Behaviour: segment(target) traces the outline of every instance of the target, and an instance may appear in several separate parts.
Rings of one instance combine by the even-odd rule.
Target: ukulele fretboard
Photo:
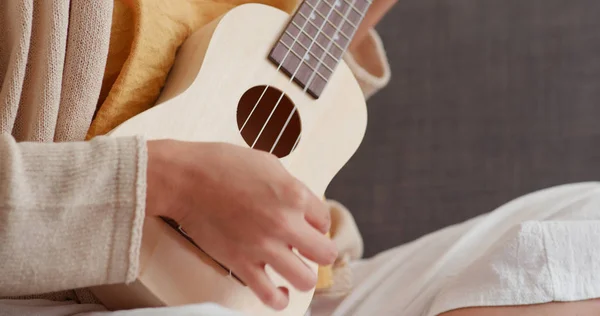
[[[296,11],[283,33],[269,55],[270,60],[274,62],[281,70],[289,76],[312,96],[318,99],[348,47],[372,0],[304,0]]]

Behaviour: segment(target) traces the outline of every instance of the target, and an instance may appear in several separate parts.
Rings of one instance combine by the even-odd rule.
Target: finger
[[[302,223],[298,223],[295,227],[294,231],[288,237],[290,245],[295,248],[306,258],[321,265],[329,265],[333,263],[337,257],[337,249],[334,242],[327,237],[316,230],[306,222]]]
[[[306,210],[305,217],[306,221],[310,223],[314,227],[322,233],[325,234],[329,231],[331,224],[331,219],[330,210],[327,204],[315,196],[311,198],[311,202]]]
[[[285,244],[276,244],[271,249],[267,249],[266,262],[277,272],[296,288],[301,291],[308,291],[316,286],[317,278],[316,274]]]
[[[281,310],[285,308],[288,304],[289,300],[286,293],[280,289],[274,286],[274,285],[267,275],[263,266],[256,265],[243,269],[239,272],[237,274],[242,280],[257,296],[264,304],[269,306],[274,309]]]

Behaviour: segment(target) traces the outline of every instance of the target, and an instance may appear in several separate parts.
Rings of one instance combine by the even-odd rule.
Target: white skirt
[[[562,301],[577,301],[600,297],[600,183],[579,183],[550,188],[527,195],[510,202],[489,213],[425,236],[413,242],[382,253],[370,259],[358,261],[353,264],[355,286],[351,294],[341,299],[324,299],[316,301],[311,315],[424,315],[431,316],[462,307],[522,305]]]
[[[389,250],[371,258],[352,263],[354,289],[346,297],[319,297],[315,299],[310,312],[311,316],[334,315],[379,315],[433,316],[447,311],[463,307],[537,304],[556,301],[576,301],[600,297],[600,183],[579,183],[550,188],[527,195],[510,202],[489,213],[427,235],[415,241]],[[116,312],[106,312],[99,306],[33,301],[29,302],[0,301],[0,315],[27,315],[33,312],[39,315],[96,315],[101,316],[171,315],[175,316],[190,315],[240,315],[211,304]]]

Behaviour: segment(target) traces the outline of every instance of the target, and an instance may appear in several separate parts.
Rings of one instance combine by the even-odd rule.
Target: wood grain
[[[236,114],[239,99],[249,89],[258,85],[269,84],[286,93],[296,106],[302,122],[302,140],[291,154],[280,160],[289,172],[305,184],[318,196],[322,196],[329,182],[355,152],[360,144],[366,128],[366,108],[363,94],[352,73],[344,63],[340,63],[328,82],[328,86],[317,100],[309,96],[274,67],[267,57],[289,19],[288,15],[274,8],[258,4],[246,4],[236,8],[191,36],[181,48],[162,93],[155,107],[129,120],[111,132],[110,136],[142,135],[150,139],[175,139],[189,141],[220,141],[248,147],[238,128]],[[304,292],[297,291],[284,279],[267,266],[267,272],[275,284],[289,289],[290,303],[287,309],[277,312],[263,305],[250,290],[232,277],[206,254],[200,251],[162,220],[155,218],[145,218],[140,260],[140,273],[134,284],[104,286],[93,289],[94,293],[108,308],[119,309],[149,306],[169,306],[205,302],[214,302],[253,315],[303,315],[311,301],[314,291]],[[316,273],[319,266],[303,258]]]

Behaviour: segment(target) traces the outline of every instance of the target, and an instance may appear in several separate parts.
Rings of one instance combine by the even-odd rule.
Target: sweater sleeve
[[[147,159],[146,141],[139,137],[99,137],[87,142],[51,143],[16,142],[12,136],[0,134],[0,256],[2,263],[0,277],[0,297],[37,294],[103,284],[129,282],[134,280],[138,269],[138,259],[145,206],[146,163]]]
[[[378,92],[388,84],[391,76],[391,72],[389,63],[383,43],[376,30],[370,29],[367,37],[355,50],[346,54],[344,60],[355,76],[364,93],[366,100]]]

